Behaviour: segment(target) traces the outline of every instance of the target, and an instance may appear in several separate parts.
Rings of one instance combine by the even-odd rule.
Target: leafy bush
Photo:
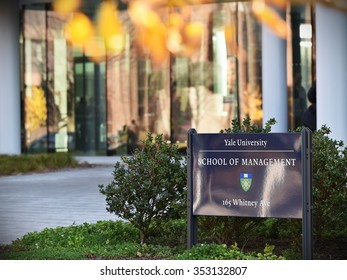
[[[268,260],[285,259],[274,254],[273,255],[274,246],[266,245],[263,253],[245,253],[240,250],[236,243],[229,248],[226,244],[201,244],[196,246],[195,246],[190,250],[184,252],[176,257],[177,260]]]
[[[99,185],[100,192],[106,196],[107,210],[131,222],[140,232],[140,240],[143,244],[152,227],[159,227],[161,219],[178,218],[182,217],[185,209],[186,167],[186,162],[179,153],[176,145],[169,144],[164,140],[162,135],[158,135],[154,138],[150,132],[141,149],[137,149],[131,157],[122,156],[121,161],[116,163],[114,168],[113,175],[114,179],[107,186]],[[151,223],[156,218],[157,223]]]
[[[337,235],[341,234],[346,236],[347,232],[347,213],[346,209],[347,201],[347,149],[344,145],[343,141],[339,141],[329,138],[331,130],[324,125],[320,129],[313,133],[312,142],[312,174],[313,195],[314,205],[313,211],[314,217],[314,229],[318,239],[324,235]]]
[[[18,251],[36,249],[59,248],[88,248],[94,244],[107,245],[114,245],[123,242],[133,242],[137,240],[138,232],[132,225],[119,220],[115,222],[111,221],[100,221],[95,224],[84,223],[83,225],[74,225],[67,227],[47,228],[39,232],[34,232],[28,233],[21,238],[14,241],[12,245],[13,249]]]
[[[187,227],[185,217],[180,219],[172,219],[164,220],[153,219],[150,234],[148,237],[147,242],[151,244],[165,244],[171,246],[176,246],[179,244],[186,244],[187,236]]]
[[[236,118],[232,122],[232,126],[231,128],[227,128],[220,131],[222,133],[267,133],[271,132],[272,126],[276,124],[276,120],[273,118],[269,119],[266,123],[264,127],[264,128],[257,125],[258,124],[253,124],[251,123],[251,119],[248,117],[246,117],[241,124]]]

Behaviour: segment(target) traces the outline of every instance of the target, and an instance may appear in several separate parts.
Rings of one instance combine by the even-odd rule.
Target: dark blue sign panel
[[[193,198],[193,215],[267,217],[290,218],[302,218],[302,191],[303,187],[302,170],[302,133],[229,134],[193,134],[191,140]]]

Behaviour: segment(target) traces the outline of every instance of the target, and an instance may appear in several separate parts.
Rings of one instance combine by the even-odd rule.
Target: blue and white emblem
[[[242,187],[244,191],[248,191],[251,187],[252,183],[252,174],[248,173],[240,173],[240,181],[241,187]]]

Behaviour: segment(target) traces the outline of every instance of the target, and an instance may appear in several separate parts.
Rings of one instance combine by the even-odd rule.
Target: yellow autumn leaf
[[[90,59],[91,60],[97,63],[99,63],[105,61],[106,55],[106,53],[104,43],[102,39],[100,38],[94,37],[89,40],[89,41],[85,43],[83,48],[84,50],[85,55],[89,57]]]
[[[264,3],[259,1],[255,1],[252,7],[252,11],[256,18],[262,23],[268,26],[275,34],[284,39],[286,38],[287,32],[287,26],[285,21],[275,10],[268,6]]]
[[[180,7],[185,6],[187,5],[187,1],[185,0],[168,0],[167,3],[168,6],[171,7]]]
[[[146,0],[145,2],[149,3],[151,6],[161,6],[166,5],[167,1],[168,0]]]
[[[112,36],[121,34],[123,31],[122,25],[119,18],[118,14],[117,5],[113,2],[115,1],[108,1],[100,4],[100,5],[97,16],[97,21],[98,33],[105,38],[107,38],[112,37]]]
[[[229,24],[225,26],[225,35],[226,43],[229,54],[236,54],[238,47],[237,49],[236,35],[235,26],[231,24]]]
[[[249,84],[248,84],[246,89],[243,93],[244,98],[245,102],[242,106],[244,114],[249,116],[254,122],[257,122],[261,120],[263,115],[261,105],[262,107],[262,99],[260,95],[260,93],[259,86],[254,87]]]
[[[153,28],[138,27],[137,29],[136,36],[137,44],[142,52],[143,55],[149,56],[154,67],[160,67],[168,60],[169,56],[169,52],[166,46],[166,42],[167,38],[165,26],[162,24]]]
[[[72,18],[69,20],[65,27],[66,35],[68,40],[73,43],[76,44],[82,44],[87,42],[91,39],[94,34],[94,27],[91,21],[85,14],[81,13],[77,13],[73,14]]]
[[[138,26],[135,31],[135,36],[136,44],[143,54],[145,54],[149,53],[150,47],[150,39],[151,41],[149,29],[144,27]]]
[[[159,15],[154,11],[152,9],[148,2],[144,1],[140,1],[138,0],[136,1],[132,1],[129,6],[128,10],[130,17],[132,21],[135,25],[139,25],[148,28],[153,28],[157,25],[161,23],[161,21]]]
[[[189,4],[210,4],[211,2],[211,0],[188,0]]]
[[[198,22],[191,22],[187,24],[186,25],[183,30],[183,39],[184,43],[188,49],[194,52],[200,48],[201,44],[202,37],[204,30],[202,23]]]
[[[81,0],[54,0],[52,4],[53,6],[54,11],[65,14],[70,13],[75,11],[79,8],[81,4]]]
[[[105,43],[106,49],[108,54],[114,55],[118,55],[119,54],[124,50],[125,46],[125,34],[121,33],[120,34],[116,34],[105,39]]]
[[[168,25],[168,27],[171,28],[182,29],[184,25],[184,20],[181,14],[176,12],[169,14]]]
[[[166,46],[167,35],[166,28],[163,24],[160,24],[154,28],[150,29],[149,30],[149,34],[148,32],[149,37],[147,41],[149,42],[149,51],[150,57],[152,62],[155,67],[159,67],[161,66],[168,60],[169,56],[169,52]]]
[[[269,4],[273,4],[273,5],[283,9],[283,7],[284,9],[289,1],[290,3],[290,0],[265,0],[265,2]]]
[[[234,41],[235,33],[236,33],[235,30],[234,26],[230,24],[229,24],[225,26],[225,37],[227,44],[232,43]]]

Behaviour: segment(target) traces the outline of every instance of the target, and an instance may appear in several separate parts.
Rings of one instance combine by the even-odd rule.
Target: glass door
[[[104,63],[97,64],[89,61],[84,57],[75,58],[74,69],[75,83],[74,87],[75,97],[75,151],[77,154],[104,155],[106,154],[106,117],[105,94],[105,67]]]

